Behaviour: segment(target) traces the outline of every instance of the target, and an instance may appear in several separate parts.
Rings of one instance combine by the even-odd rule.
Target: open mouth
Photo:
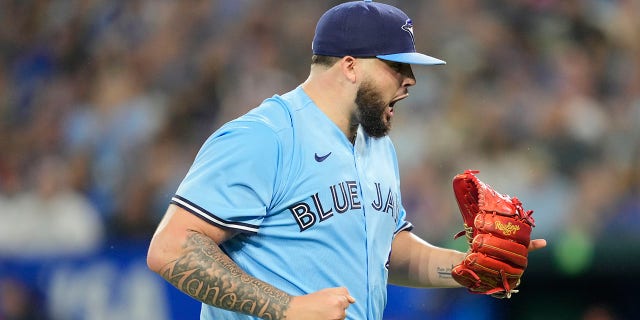
[[[406,94],[400,96],[393,100],[389,103],[389,112],[392,116],[394,112],[394,110],[395,104],[401,100],[402,100],[408,97],[409,95],[408,93],[404,93]]]

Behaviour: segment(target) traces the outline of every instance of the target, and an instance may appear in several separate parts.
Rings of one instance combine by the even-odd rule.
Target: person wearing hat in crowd
[[[409,95],[409,88],[417,84],[411,65],[442,65],[444,61],[415,51],[412,21],[404,12],[394,6],[372,1],[352,1],[335,6],[323,14],[317,24],[312,46],[313,55],[308,79],[284,95],[275,95],[244,115],[223,125],[203,144],[190,169],[179,186],[151,241],[147,259],[149,267],[183,292],[202,302],[201,319],[381,319],[385,308],[387,283],[417,287],[461,287],[450,275],[451,268],[463,260],[465,253],[432,245],[411,233],[412,225],[407,221],[400,190],[398,162],[392,142],[388,136],[397,103]],[[533,240],[530,250],[544,246],[544,240]]]

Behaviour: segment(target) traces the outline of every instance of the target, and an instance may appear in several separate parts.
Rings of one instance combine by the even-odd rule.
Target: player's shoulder
[[[293,113],[299,103],[300,98],[299,89],[297,89],[282,95],[275,95],[264,100],[260,105],[234,121],[234,122],[245,123],[253,123],[265,126],[277,133],[280,133],[284,130],[290,130],[293,126]]]
[[[250,143],[253,145],[259,144],[265,146],[274,143],[280,144],[284,143],[289,144],[292,136],[292,111],[291,102],[287,99],[290,94],[288,93],[283,95],[275,95],[265,100],[258,106],[241,116],[237,118],[227,122],[215,131],[208,140],[212,143],[216,141],[234,141],[234,143]]]

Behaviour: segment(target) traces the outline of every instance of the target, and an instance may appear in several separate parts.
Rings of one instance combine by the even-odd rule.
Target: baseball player
[[[425,287],[460,287],[448,272],[466,256],[461,252],[432,246],[411,233],[412,225],[407,221],[400,190],[398,165],[393,144],[388,136],[396,103],[408,96],[408,88],[416,84],[411,65],[438,65],[446,62],[415,51],[412,20],[398,8],[373,1],[353,1],[333,7],[319,19],[312,45],[313,56],[309,78],[287,94],[273,96],[248,113],[223,125],[205,142],[177,191],[151,242],[148,255],[148,266],[183,292],[202,302],[201,319],[381,319],[385,308],[387,283]]]

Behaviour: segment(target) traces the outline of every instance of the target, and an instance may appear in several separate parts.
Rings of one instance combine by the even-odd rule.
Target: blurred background
[[[1,0],[0,5],[0,319],[198,319],[199,305],[174,289],[145,268],[146,246],[170,199],[201,144],[219,125],[253,108],[265,98],[291,90],[307,78],[315,23],[322,13],[339,1],[214,0],[121,0]],[[462,222],[451,189],[451,177],[468,168],[480,170],[479,178],[502,192],[518,196],[538,221],[533,236],[547,238],[549,247],[533,253],[519,293],[507,301],[468,293],[462,289],[409,289],[390,286],[386,319],[633,319],[640,311],[635,290],[640,281],[640,11],[639,0],[508,0],[390,1],[412,17],[418,50],[448,61],[446,66],[413,67],[418,81],[409,98],[397,105],[393,133],[401,164],[403,201],[417,234],[437,245],[466,250],[465,240],[452,241]]]

